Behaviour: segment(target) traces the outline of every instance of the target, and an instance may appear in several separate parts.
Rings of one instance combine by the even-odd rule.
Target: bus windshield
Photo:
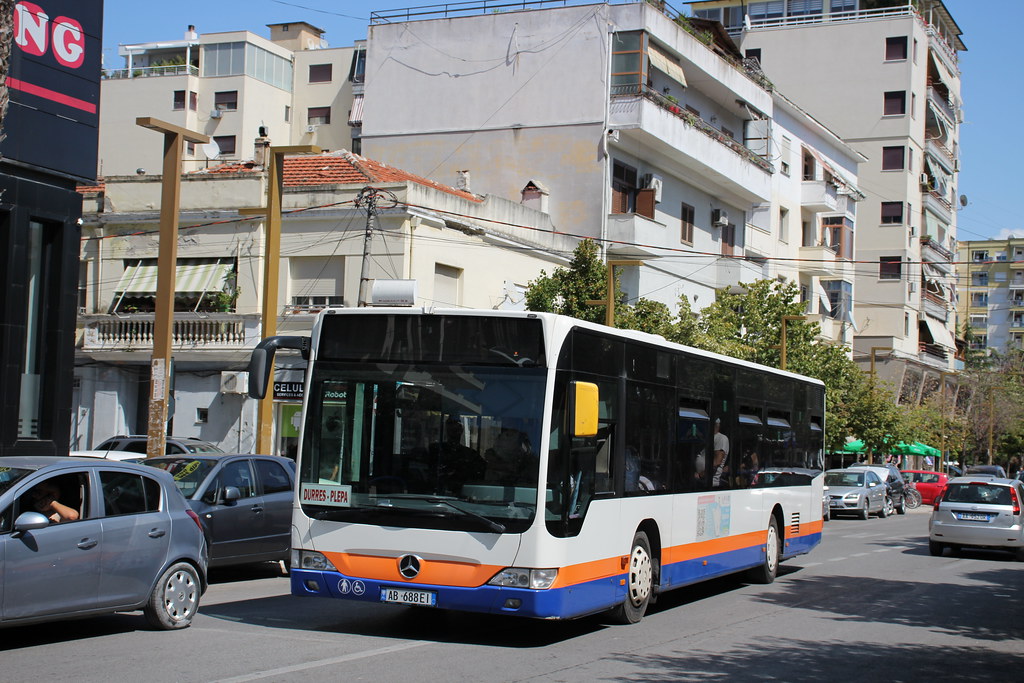
[[[392,526],[471,531],[523,532],[535,516],[538,475],[538,454],[546,372],[543,368],[381,363],[350,363],[323,361],[316,364],[311,380],[301,460],[301,480],[304,490],[344,491],[340,499],[303,495],[301,508],[310,518]]]

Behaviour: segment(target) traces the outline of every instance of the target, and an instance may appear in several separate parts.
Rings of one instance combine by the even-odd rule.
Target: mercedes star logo
[[[421,559],[414,555],[405,555],[399,558],[398,566],[399,572],[404,578],[411,579],[415,578],[419,574],[421,567]]]

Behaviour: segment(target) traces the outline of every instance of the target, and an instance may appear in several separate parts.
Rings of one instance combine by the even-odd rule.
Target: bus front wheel
[[[781,536],[779,532],[778,523],[774,516],[771,516],[767,532],[767,536],[764,548],[764,557],[762,563],[748,572],[752,582],[763,584],[771,584],[777,576],[781,552]]]
[[[649,540],[645,532],[637,531],[633,539],[629,560],[627,580],[627,593],[625,601],[613,610],[614,621],[625,624],[638,623],[644,615],[651,598],[653,587],[653,563]]]

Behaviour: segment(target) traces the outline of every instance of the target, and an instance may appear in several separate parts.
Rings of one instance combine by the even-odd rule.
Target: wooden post
[[[184,141],[206,143],[210,139],[206,135],[149,117],[136,118],[137,125],[162,133],[164,138],[158,256],[153,349],[151,361],[150,395],[147,426],[147,457],[157,457],[165,454],[168,399],[172,353],[172,335],[175,293],[176,264],[180,199],[180,182]]]
[[[273,146],[269,149],[266,207],[239,209],[239,215],[265,215],[264,226],[263,282],[261,306],[261,335],[263,339],[276,335],[277,330],[282,214],[283,168],[284,156],[290,154],[320,154],[321,148],[311,145]],[[273,394],[272,389],[259,402],[257,408],[257,434],[255,454],[272,454]],[[273,384],[273,373],[268,380]]]
[[[643,261],[639,260],[607,260],[607,281],[606,298],[601,300],[589,300],[585,302],[588,305],[604,305],[606,309],[605,324],[610,327],[615,327],[614,307],[615,307],[614,287],[615,283],[614,276],[614,268],[618,266],[639,266],[643,265]]]

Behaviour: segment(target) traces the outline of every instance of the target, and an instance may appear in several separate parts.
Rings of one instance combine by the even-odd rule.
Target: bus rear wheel
[[[758,566],[751,569],[748,574],[753,583],[771,584],[777,576],[781,553],[781,536],[779,532],[778,523],[773,515],[769,523],[765,545],[763,562]]]
[[[645,532],[637,531],[633,539],[629,560],[627,580],[627,593],[625,601],[614,609],[612,615],[616,622],[626,624],[638,623],[645,614],[650,601],[653,588],[653,563],[649,541]]]

